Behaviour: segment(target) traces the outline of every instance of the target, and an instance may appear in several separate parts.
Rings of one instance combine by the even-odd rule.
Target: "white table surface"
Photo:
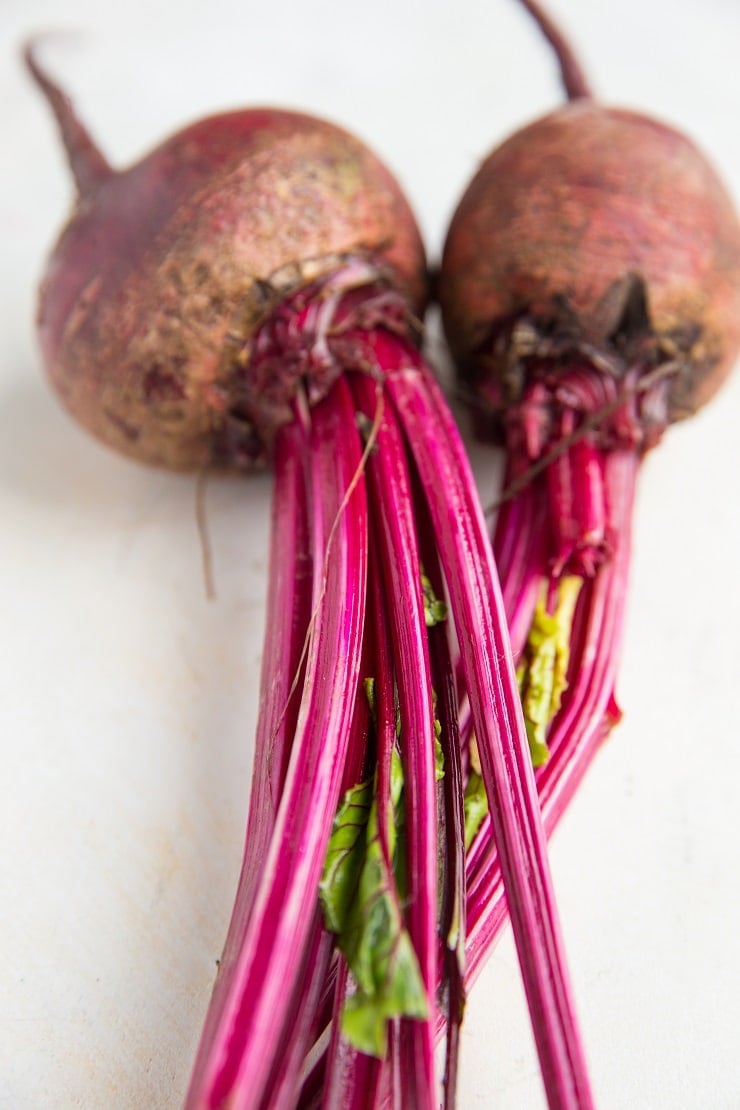
[[[373,4],[169,0],[3,0],[0,4],[0,218],[2,222],[0,388],[0,708],[2,737],[0,785],[0,1108],[176,1108],[181,1101],[226,926],[241,853],[257,698],[271,480],[211,480],[207,497],[217,588],[216,602],[205,599],[191,479],[146,471],[101,449],[60,412],[43,379],[33,333],[34,289],[46,252],[69,207],[71,192],[48,114],[17,63],[17,45],[31,31],[62,27],[85,33],[49,46],[44,57],[69,88],[113,161],[132,160],[180,124],[224,107],[272,102],[325,115],[353,128],[383,155],[408,189],[434,257],[456,197],[485,151],[514,128],[555,105],[560,97],[550,56],[527,19],[510,0],[375,0]],[[739,376],[717,401],[689,425],[673,430],[643,468],[637,517],[634,569],[620,695],[626,718],[599,758],[554,842],[551,857],[599,1106],[614,1109],[740,1108],[740,735],[740,626],[738,468]],[[643,108],[686,128],[713,157],[740,199],[740,4],[735,0],[552,0],[552,9],[568,21],[604,99]],[[464,1030],[460,1106],[524,1110],[544,1105],[512,944],[507,934],[472,994]],[[491,491],[491,456],[474,451],[483,488]]]

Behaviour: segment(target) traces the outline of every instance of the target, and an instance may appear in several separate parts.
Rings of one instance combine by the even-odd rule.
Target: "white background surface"
[[[0,269],[0,708],[2,744],[0,783],[0,1108],[177,1108],[182,1097],[227,922],[241,852],[260,660],[270,480],[212,480],[207,494],[218,598],[205,601],[191,479],[150,472],[113,456],[77,430],[57,406],[42,377],[32,329],[35,282],[72,197],[49,118],[17,62],[17,45],[29,31],[60,26],[86,32],[45,52],[114,162],[132,160],[176,127],[200,115],[248,103],[278,103],[326,115],[356,130],[391,164],[416,205],[431,254],[437,256],[450,210],[481,155],[514,127],[557,104],[559,93],[550,56],[524,14],[509,0],[353,4],[138,0],[0,0],[0,210],[3,236]],[[555,838],[552,859],[596,1092],[606,1108],[740,1108],[740,821],[738,509],[739,377],[715,403],[690,425],[675,430],[644,467],[637,518],[635,562],[620,694],[625,716]],[[734,0],[620,0],[610,4],[554,0],[551,6],[571,27],[604,99],[644,108],[685,128],[715,158],[736,198],[740,196],[740,5]],[[513,950],[507,935],[472,995],[464,1033],[460,1106],[526,1110],[544,1105]],[[486,491],[492,488],[490,455],[478,449],[475,458]]]

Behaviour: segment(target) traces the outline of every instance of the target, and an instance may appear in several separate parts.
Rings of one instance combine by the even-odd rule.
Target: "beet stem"
[[[327,400],[313,408],[308,467],[315,496],[311,498],[314,557],[314,600],[318,610],[307,660],[303,695],[289,767],[269,851],[258,884],[242,948],[232,973],[216,1036],[201,1048],[202,1056],[191,1087],[188,1106],[259,1105],[290,1021],[293,988],[302,976],[324,855],[339,796],[358,681],[365,606],[367,529],[364,483],[354,483],[361,460],[351,401],[345,382],[339,380]]]
[[[400,747],[404,773],[404,797],[408,883],[408,926],[429,1000],[433,1008],[437,978],[436,892],[437,888],[437,831],[434,726],[430,665],[421,584],[421,569],[404,441],[392,408],[386,405],[378,438],[378,448],[367,469],[382,575],[387,592],[386,605],[390,613],[389,627],[397,661],[396,677],[401,731]],[[414,1079],[406,1085],[404,1106],[425,1108],[435,1105],[434,1046],[432,1014],[426,1021],[401,1019],[401,1042],[406,1074]],[[359,409],[371,420],[377,404],[376,384],[367,376],[358,375],[352,381],[353,394]],[[385,369],[386,362],[381,358],[378,365]]]
[[[375,1104],[380,1078],[388,1062],[361,1052],[348,1043],[341,1035],[341,1016],[349,986],[349,973],[345,962],[342,957],[337,978],[337,987],[330,1033],[330,1041],[325,1060],[325,1078],[322,1084],[321,1110],[371,1110]]]
[[[450,568],[446,578],[460,646],[489,802],[504,869],[509,906],[549,1105],[553,1108],[583,1110],[593,1105],[577,1024],[547,858],[545,839],[496,571],[470,468],[451,418],[436,385],[407,370],[389,378],[388,390],[398,410],[413,450],[436,532],[443,569]],[[438,437],[443,436],[449,447],[442,451]]]
[[[294,989],[293,1002],[290,1011],[290,1023],[284,1032],[282,1046],[275,1056],[272,1074],[266,1086],[266,1092],[258,1110],[294,1110],[305,1056],[311,1045],[315,1032],[315,1017],[320,1000],[323,984],[329,969],[333,947],[333,937],[324,929],[320,912],[317,908],[303,977]]]
[[[562,710],[553,723],[549,739],[551,757],[537,773],[536,779],[546,832],[551,834],[608,732],[623,629],[624,606],[630,562],[632,509],[639,458],[633,451],[614,451],[606,458],[604,472],[609,529],[616,536],[612,556],[583,587],[581,605],[584,612],[581,632],[575,634],[572,649],[572,668],[575,678],[564,696]],[[475,979],[506,919],[506,900],[495,845],[488,816],[468,860],[468,898],[469,932],[467,952],[469,980]]]
[[[393,654],[388,625],[388,604],[383,592],[382,572],[374,534],[371,530],[368,572],[368,621],[372,623],[374,654],[370,670],[374,679],[375,697],[375,721],[378,822],[378,832],[387,867],[393,870],[388,836],[389,822],[395,820],[390,801],[391,794],[390,765],[396,741],[396,714]],[[360,1051],[343,1036],[341,1019],[346,1000],[353,989],[346,962],[340,954],[328,1049],[325,1053],[322,1110],[374,1110],[381,1080],[389,1065],[387,1052],[385,1060],[371,1056]]]
[[[456,677],[451,654],[451,628],[446,602],[442,602],[442,609],[432,614],[437,617],[427,628],[434,694],[436,695],[435,716],[442,756],[443,777],[440,784],[441,810],[438,835],[441,878],[439,917],[441,998],[445,1003],[446,1048],[443,1081],[443,1110],[455,1110],[461,1027],[465,1004],[466,867],[463,762],[461,746]],[[446,598],[446,588],[437,550],[437,540],[418,475],[414,474],[415,511],[422,564],[426,578],[436,599]]]
[[[592,91],[583,69],[568,39],[553,20],[535,0],[518,0],[534,19],[543,35],[552,47],[559,63],[561,80],[566,94],[569,100],[594,97]]]
[[[80,197],[85,197],[96,190],[101,183],[115,172],[77,115],[70,98],[57,83],[53,81],[37,60],[36,51],[40,41],[37,36],[28,43],[23,52],[24,61],[29,72],[46,99],[57,122],[70,166]]]
[[[254,889],[266,857],[278,807],[298,713],[302,684],[292,680],[303,673],[301,658],[311,604],[311,558],[305,504],[306,488],[304,469],[307,450],[305,431],[297,422],[280,429],[275,442],[270,554],[272,572],[269,576],[261,682],[262,697],[256,731],[253,770],[244,853],[231,919],[201,1040],[199,1061],[205,1060],[206,1048],[212,1047],[231,980],[245,937]]]
[[[582,577],[592,577],[609,553],[609,544],[605,519],[603,476],[604,453],[590,438],[584,437],[575,443],[546,469],[545,476],[549,489],[549,511],[552,545],[551,576],[554,580],[561,575],[575,574]]]
[[[437,698],[437,713],[441,728],[440,738],[444,756],[444,776],[442,784],[445,810],[443,860],[443,883],[441,913],[441,927],[443,946],[443,978],[447,999],[447,1031],[444,1076],[444,1110],[455,1110],[461,1027],[465,1003],[466,884],[464,818],[464,792],[455,684],[445,627],[435,626],[429,630],[430,647]],[[425,568],[430,577],[435,569],[425,556]]]

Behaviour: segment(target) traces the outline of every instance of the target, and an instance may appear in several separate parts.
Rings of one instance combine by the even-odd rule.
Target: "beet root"
[[[603,106],[581,97],[514,134],[485,160],[456,209],[447,238],[439,284],[446,334],[467,384],[496,381],[504,403],[519,398],[522,358],[566,353],[638,363],[646,373],[664,365],[671,378],[667,394],[667,420],[688,416],[715,393],[731,368],[740,345],[740,227],[731,201],[713,169],[690,141],[670,128],[638,114]]]
[[[257,329],[285,296],[332,273],[355,257],[389,280],[414,308],[421,308],[425,294],[425,256],[413,214],[392,175],[361,142],[332,124],[297,113],[272,109],[238,111],[206,119],[182,130],[126,171],[112,172],[75,117],[70,103],[28,53],[29,66],[56,113],[79,190],[77,205],[52,254],[40,294],[39,326],[46,371],[65,406],[82,425],[114,449],[144,462],[182,470],[247,469],[268,459],[275,417],[250,406],[250,343]]]

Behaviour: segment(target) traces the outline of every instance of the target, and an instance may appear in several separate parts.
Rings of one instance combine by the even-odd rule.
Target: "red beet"
[[[348,255],[364,257],[391,274],[396,287],[418,308],[425,294],[425,256],[413,215],[393,176],[360,141],[331,123],[280,109],[243,110],[203,120],[179,132],[125,172],[112,171],[71,113],[71,105],[40,70],[29,51],[26,57],[33,73],[58,110],[80,196],[51,257],[40,295],[39,325],[46,368],[56,391],[73,416],[106,444],[141,461],[183,470],[215,467],[242,470],[264,460],[276,425],[285,420],[295,382],[272,382],[268,401],[263,383],[255,384],[249,364],[250,342],[261,321],[288,293],[332,271]]]
[[[691,142],[667,126],[641,115],[596,104],[568,43],[534,0],[521,0],[555,50],[569,103],[517,133],[488,155],[459,203],[448,233],[438,285],[444,324],[481,436],[503,438],[506,455],[504,490],[492,538],[522,690],[543,818],[549,830],[556,824],[602,742],[620,717],[615,691],[629,577],[631,527],[637,477],[644,452],[658,441],[668,422],[690,415],[717,390],[731,368],[740,346],[740,228],[733,206],[715,172]],[[467,858],[468,966],[472,975],[505,919],[494,837],[482,817]],[[477,786],[471,773],[465,790],[475,802]],[[463,744],[473,730],[461,721]]]
[[[445,628],[430,652],[422,582],[449,599],[452,642],[461,659],[461,689],[469,700],[546,1087],[553,1106],[590,1106],[588,1077],[574,1013],[503,607],[473,479],[452,419],[416,346],[415,317],[425,291],[423,251],[411,212],[391,176],[357,140],[329,124],[282,111],[261,110],[214,117],[182,131],[126,173],[112,172],[59,91],[28,57],[30,67],[57,113],[80,194],[77,209],[54,254],[42,293],[41,332],[49,374],[72,414],[105,442],[139,459],[181,469],[217,466],[243,470],[272,457],[276,478],[266,645],[247,840],[234,911],[191,1082],[189,1107],[294,1105],[300,1094],[303,1058],[328,1019],[326,1084],[342,1087],[345,1105],[366,1104],[373,1086],[403,1106],[436,1107],[435,1044],[438,982],[449,1035],[444,1102],[452,1108],[462,993],[464,847],[460,775],[438,803],[435,692],[439,692],[441,746],[450,765],[456,734],[452,662]],[[341,793],[366,778],[377,794],[377,837],[367,824],[370,889],[353,871],[324,897],[326,929],[319,911],[319,886]],[[390,841],[392,755],[396,753],[403,775],[402,875],[396,880]],[[449,843],[440,883],[438,806]],[[370,728],[366,680],[377,684],[375,725]]]
[[[548,356],[555,336],[561,353],[569,340],[571,348],[642,364],[645,374],[663,365],[671,376],[666,398],[669,420],[690,415],[717,390],[732,366],[740,344],[740,228],[733,205],[717,175],[692,142],[668,126],[632,112],[603,106],[584,95],[585,87],[576,86],[573,101],[516,133],[487,157],[459,203],[448,232],[439,284],[446,334],[466,381],[497,403],[500,392],[508,403],[520,397],[523,363],[539,351]]]

